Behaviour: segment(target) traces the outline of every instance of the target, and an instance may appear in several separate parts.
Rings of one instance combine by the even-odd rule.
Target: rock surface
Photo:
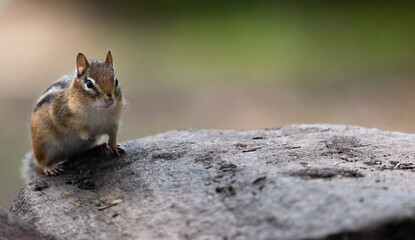
[[[415,135],[342,125],[292,125],[273,129],[244,131],[194,130],[173,131],[124,143],[127,154],[116,158],[103,149],[95,149],[67,163],[63,175],[50,177],[41,176],[24,187],[13,202],[11,211],[33,225],[47,239],[312,239],[415,239]]]
[[[1,208],[0,209],[0,239],[3,240],[8,239],[31,240],[40,240],[41,238],[40,236],[31,225],[25,222],[21,219],[13,215],[9,212]]]

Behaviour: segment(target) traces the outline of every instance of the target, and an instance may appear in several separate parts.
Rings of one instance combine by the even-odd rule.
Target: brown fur
[[[77,71],[69,85],[59,84],[59,80],[52,85],[39,100],[38,105],[31,117],[31,137],[35,161],[42,170],[47,173],[51,171],[53,174],[57,165],[80,153],[94,146],[96,143],[95,139],[103,135],[109,135],[108,145],[111,150],[118,155],[124,151],[117,143],[117,134],[121,112],[124,106],[124,101],[120,87],[115,86],[115,76],[113,66],[112,54],[108,50],[105,62],[99,61],[91,61],[90,63],[82,53],[78,54],[76,61]],[[86,86],[87,79],[93,79],[95,82],[92,89]],[[114,103],[108,107],[106,104],[114,100]],[[62,79],[68,78],[68,76],[64,76]],[[48,102],[44,100],[48,97]],[[55,89],[49,90],[54,87],[55,85]]]

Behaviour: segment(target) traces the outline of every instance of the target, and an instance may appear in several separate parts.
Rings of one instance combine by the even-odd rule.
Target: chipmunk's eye
[[[94,83],[90,80],[87,80],[86,83],[87,88],[93,88],[94,87]]]
[[[118,79],[116,79],[115,81],[115,85],[117,88],[118,84]]]

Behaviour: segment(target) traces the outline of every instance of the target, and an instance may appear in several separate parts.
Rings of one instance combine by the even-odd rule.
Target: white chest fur
[[[118,119],[115,118],[113,114],[114,109],[96,109],[94,110],[88,111],[88,117],[87,115],[86,120],[84,123],[84,127],[88,130],[91,135],[95,136],[99,135],[108,134],[115,130],[117,125],[118,125]]]

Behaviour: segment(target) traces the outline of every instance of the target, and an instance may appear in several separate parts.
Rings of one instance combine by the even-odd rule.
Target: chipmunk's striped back
[[[43,105],[47,105],[59,94],[68,89],[74,77],[74,74],[69,74],[71,75],[66,75],[57,80],[51,85],[49,86],[38,100],[35,107],[34,111],[36,112],[40,106],[41,107]]]

